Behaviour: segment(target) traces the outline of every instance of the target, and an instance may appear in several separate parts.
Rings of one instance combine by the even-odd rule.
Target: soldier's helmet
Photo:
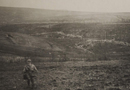
[[[31,59],[28,59],[27,62],[31,62]]]

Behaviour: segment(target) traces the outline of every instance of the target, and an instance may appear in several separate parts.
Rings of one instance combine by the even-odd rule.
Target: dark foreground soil
[[[39,71],[39,73],[36,81],[37,87],[32,90],[129,90],[130,90],[130,65],[129,61],[120,61],[115,60],[111,61],[95,61],[91,62],[79,61],[75,62],[71,61],[65,62],[34,62],[34,63],[37,67]],[[0,90],[31,90],[33,89],[27,87],[26,81],[23,80],[22,75],[22,70],[24,66],[24,63],[18,63],[20,62],[16,63],[0,63]]]

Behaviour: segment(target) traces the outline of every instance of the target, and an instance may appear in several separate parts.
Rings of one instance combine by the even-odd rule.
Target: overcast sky
[[[64,10],[79,11],[97,12],[130,12],[130,0],[0,0],[0,6],[16,7],[22,7],[37,8],[49,9],[60,10]]]

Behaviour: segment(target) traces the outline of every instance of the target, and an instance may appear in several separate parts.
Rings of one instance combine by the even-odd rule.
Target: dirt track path
[[[76,62],[78,61],[74,62],[70,61],[69,63],[69,61],[64,63],[65,66],[73,67],[74,66],[78,66],[76,67],[83,66],[94,66],[107,65],[118,65],[122,64],[123,60],[111,60],[109,61],[94,61],[90,62],[84,61],[80,61]]]
[[[44,66],[46,67],[53,66],[61,66],[62,65],[64,67],[75,67],[88,66],[95,66],[108,65],[120,65],[128,62],[128,60],[111,60],[109,61],[74,61],[60,62],[44,62]]]

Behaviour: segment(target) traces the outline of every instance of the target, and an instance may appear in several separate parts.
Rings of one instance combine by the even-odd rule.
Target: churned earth
[[[36,81],[37,87],[32,90],[128,90],[130,89],[130,69],[129,71],[130,66],[130,62],[126,60],[112,60],[110,61],[76,61],[56,62],[34,62],[34,63],[37,67],[39,71],[39,73]],[[1,82],[0,83],[0,89],[3,90],[31,90],[33,89],[31,88],[27,88],[27,86],[26,81],[23,80],[22,75],[22,70],[24,66],[24,64],[22,61],[21,63],[17,62],[15,63],[1,63],[0,74],[1,72],[0,78]]]

